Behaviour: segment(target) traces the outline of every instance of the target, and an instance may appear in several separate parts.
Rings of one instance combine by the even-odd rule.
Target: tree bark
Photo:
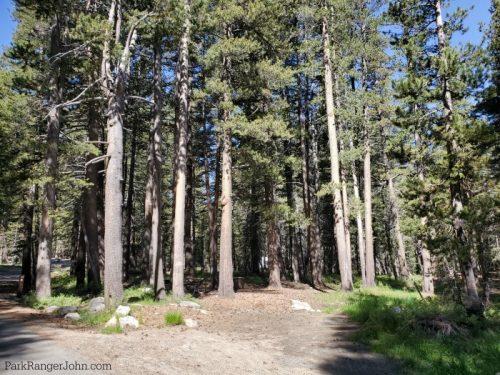
[[[56,207],[56,198],[55,185],[57,177],[59,133],[61,118],[61,108],[56,106],[62,102],[63,92],[61,77],[60,59],[56,59],[51,65],[49,80],[49,93],[48,104],[51,109],[48,114],[46,144],[46,160],[45,158],[47,182],[44,187],[41,218],[40,222],[39,237],[38,254],[36,276],[36,294],[37,298],[47,298],[51,296],[51,280],[50,276],[54,220],[52,216],[53,211]],[[54,56],[61,52],[61,34],[62,36],[60,14],[55,14],[55,24],[51,26],[50,45],[50,56]]]
[[[101,283],[99,267],[99,249],[98,226],[97,212],[98,180],[98,163],[89,162],[97,156],[95,153],[89,153],[86,158],[87,162],[86,171],[86,180],[90,185],[83,190],[82,213],[81,217],[84,241],[88,256],[88,266],[87,275],[88,289],[94,294],[98,293],[101,287]],[[99,140],[99,133],[98,112],[95,105],[91,104],[88,109],[88,141],[94,143]]]
[[[346,246],[345,236],[344,217],[342,203],[340,177],[340,170],[338,150],[333,91],[333,83],[330,54],[330,41],[327,18],[323,16],[323,63],[325,79],[325,97],[327,116],[329,143],[331,171],[331,182],[333,190],[333,195],[334,217],[336,241],[341,279],[341,286],[343,290],[350,291],[353,287],[351,270],[349,270],[348,256]]]
[[[108,101],[107,116],[107,158],[105,192],[105,206],[104,219],[105,225],[104,244],[105,250],[104,293],[107,308],[115,306],[120,303],[123,297],[123,286],[122,281],[123,271],[122,214],[123,148],[123,118],[125,107],[125,99],[131,52],[134,48],[137,35],[136,28],[138,23],[134,23],[129,31],[115,74],[112,73],[111,48],[109,30],[106,36],[103,51],[102,71],[104,94]],[[119,27],[121,18],[121,0],[112,0],[110,7],[108,21],[111,28],[114,28],[116,37],[120,35]]]
[[[293,281],[297,283],[300,282],[299,253],[297,238],[297,234],[295,226],[291,224],[288,224],[288,243],[291,261],[291,265],[293,278]],[[295,197],[293,185],[293,170],[290,165],[286,165],[285,168],[286,188],[287,202],[289,208],[292,212],[296,211]],[[290,155],[292,154],[290,141],[286,145],[287,154]]]
[[[184,0],[184,7],[186,14],[179,49],[179,56],[176,70],[177,88],[177,116],[176,120],[177,140],[176,174],[175,183],[175,200],[173,234],[173,257],[172,280],[172,293],[176,298],[180,298],[184,296],[184,280],[185,258],[184,248],[185,230],[186,190],[187,156],[189,121],[189,57],[190,23],[190,9],[189,0]]]
[[[161,215],[162,211],[161,188],[162,144],[162,133],[161,129],[162,121],[162,95],[163,91],[161,73],[161,60],[162,58],[161,37],[156,34],[153,49],[154,60],[153,73],[153,96],[154,100],[153,111],[153,122],[150,132],[149,153],[147,167],[148,172],[145,201],[145,222],[146,226],[145,235],[145,244],[149,259],[149,283],[153,288],[155,299],[160,300],[166,297],[163,267],[162,236],[162,226]]]
[[[23,284],[22,293],[25,294],[31,290],[33,281],[32,266],[33,231],[34,204],[35,198],[35,185],[30,187],[30,188],[23,206],[23,231],[24,239],[22,257],[22,266],[21,273],[23,277]]]
[[[130,160],[128,184],[126,205],[125,206],[125,240],[126,244],[125,253],[125,275],[129,275],[130,269],[132,265],[132,258],[134,265],[137,265],[136,255],[132,248],[133,244],[132,237],[132,230],[134,211],[134,204],[135,186],[134,188],[135,180],[135,168],[136,162],[137,140],[137,124],[134,119],[132,126]],[[148,275],[144,278],[149,280],[149,268],[144,266],[148,271],[143,273]],[[145,231],[145,238],[148,234],[149,226],[146,226]],[[146,195],[148,191],[146,188]]]
[[[266,241],[268,261],[268,269],[269,273],[268,284],[269,288],[277,289],[281,289],[280,264],[279,257],[281,249],[280,242],[280,237],[278,224],[276,218],[271,214],[266,225]],[[272,179],[267,175],[265,184],[266,206],[268,210],[272,210],[274,203],[274,185]]]

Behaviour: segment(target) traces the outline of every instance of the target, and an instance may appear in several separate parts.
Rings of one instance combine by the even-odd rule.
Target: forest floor
[[[357,325],[349,321],[346,316],[335,314],[326,315],[320,312],[292,311],[291,300],[296,299],[308,302],[316,309],[322,308],[321,293],[308,287],[291,284],[280,290],[271,290],[263,288],[249,288],[238,291],[234,299],[219,298],[216,294],[203,294],[197,301],[207,313],[198,310],[169,305],[132,305],[132,313],[143,324],[136,330],[129,329],[120,334],[102,334],[101,328],[76,325],[34,309],[21,306],[12,295],[0,294],[0,316],[3,320],[8,316],[23,322],[24,327],[59,348],[63,348],[75,358],[83,358],[89,363],[110,363],[113,371],[103,371],[94,373],[137,374],[371,374],[399,374],[399,364],[379,354],[370,352],[362,345],[349,341],[349,335],[357,330]],[[173,310],[182,312],[183,316],[197,321],[198,328],[188,328],[184,326],[165,326],[164,315]],[[22,339],[11,352],[26,351]]]

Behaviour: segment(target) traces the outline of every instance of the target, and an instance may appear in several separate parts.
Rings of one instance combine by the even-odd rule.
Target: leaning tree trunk
[[[58,162],[58,152],[59,134],[61,119],[61,109],[57,105],[61,103],[63,94],[62,89],[60,59],[55,59],[51,65],[49,80],[49,93],[48,104],[51,108],[48,115],[47,125],[46,152],[46,172],[47,180],[44,187],[41,217],[39,232],[39,236],[38,255],[36,273],[36,294],[37,298],[46,298],[51,296],[51,280],[50,275],[54,221],[53,216],[53,211],[56,207],[56,198],[55,185],[57,176]],[[61,52],[61,26],[58,14],[55,17],[55,24],[51,26],[50,47],[50,55],[54,56]]]
[[[177,88],[176,92],[177,98],[177,114],[176,125],[177,137],[175,191],[175,200],[173,233],[173,257],[172,280],[172,292],[175,297],[179,298],[184,296],[184,279],[185,257],[184,251],[185,223],[186,195],[187,153],[189,124],[189,50],[188,50],[190,35],[189,2],[185,0],[184,5],[187,14],[183,27],[183,33],[179,48],[179,55],[176,75],[177,83]]]
[[[161,75],[161,60],[162,56],[161,47],[161,39],[157,34],[153,49],[154,58],[153,75],[153,95],[154,99],[153,112],[154,118],[150,133],[149,152],[147,167],[148,172],[145,201],[145,222],[146,226],[145,235],[145,249],[148,254],[149,260],[149,282],[153,289],[155,295],[155,299],[161,300],[166,297],[163,269],[162,234],[161,216],[162,208],[161,192],[162,138],[161,128],[162,118],[162,95],[163,89]]]
[[[462,214],[465,196],[463,189],[463,183],[460,177],[455,176],[458,163],[457,159],[460,149],[457,139],[456,133],[453,127],[453,102],[449,79],[447,74],[441,75],[442,95],[442,99],[444,110],[444,120],[445,126],[448,160],[448,171],[450,182],[451,203],[453,208],[453,223],[455,240],[458,246],[467,251],[456,251],[463,254],[459,260],[465,280],[465,285],[469,304],[473,310],[477,310],[481,304],[477,289],[476,280],[473,263],[468,242],[466,236]],[[447,43],[441,11],[441,0],[435,0],[436,29],[440,58],[445,59],[444,53],[447,47]]]
[[[353,287],[351,270],[349,268],[345,237],[344,218],[340,185],[340,170],[336,128],[333,92],[333,83],[330,54],[330,41],[327,18],[323,16],[323,63],[325,79],[325,96],[327,116],[330,155],[331,173],[331,182],[333,190],[333,195],[334,217],[336,241],[340,272],[342,289],[349,292]]]

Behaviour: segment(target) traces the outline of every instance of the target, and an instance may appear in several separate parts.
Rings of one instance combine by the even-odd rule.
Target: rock
[[[198,327],[198,323],[195,320],[191,319],[187,318],[189,319],[185,319],[185,325],[190,328],[194,328]]]
[[[115,313],[120,316],[127,316],[130,312],[130,307],[128,306],[119,305],[116,310]]]
[[[397,306],[393,306],[391,310],[393,313],[400,314],[402,311],[401,307]]]
[[[292,310],[301,310],[312,311],[316,311],[306,302],[305,302],[297,300],[291,300],[292,304]]]
[[[71,312],[73,313],[67,313],[64,317],[64,319],[72,320],[77,321],[81,319],[81,318],[80,314],[76,312]]]
[[[200,309],[199,311],[201,314],[208,315],[208,311],[203,309]]]
[[[58,313],[58,312],[60,308],[61,307],[57,306],[53,305],[54,306],[50,306],[45,309],[45,312],[51,314],[53,314]]]
[[[142,288],[142,291],[146,293],[150,293],[152,292],[152,288],[150,287],[146,287]]]
[[[121,328],[130,327],[134,328],[138,328],[139,327],[139,323],[137,319],[131,316],[125,316],[119,318],[119,323]]]
[[[77,311],[77,307],[75,306],[63,306],[58,309],[58,311],[57,311],[60,316],[64,316],[69,313],[73,313]]]
[[[98,297],[91,299],[89,302],[89,311],[94,312],[99,312],[104,310],[105,308],[105,306],[104,297]]]
[[[112,327],[116,326],[118,322],[117,323],[117,319],[116,316],[113,316],[110,320],[109,319],[107,323],[106,321],[105,327]]]
[[[201,307],[200,305],[194,302],[190,301],[181,301],[180,304],[181,307],[184,307],[196,309],[200,309]]]

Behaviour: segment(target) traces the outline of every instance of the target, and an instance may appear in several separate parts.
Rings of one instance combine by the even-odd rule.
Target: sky
[[[456,34],[451,42],[455,45],[468,43],[479,44],[482,39],[482,34],[479,29],[479,23],[489,24],[490,18],[489,7],[492,1],[488,0],[452,0],[451,5],[444,10],[448,12],[453,11],[457,7],[468,8],[473,7],[465,21],[465,25],[468,29],[467,33],[463,35]],[[12,0],[0,0],[0,51],[10,45],[11,38],[16,26],[12,16],[14,6]]]

